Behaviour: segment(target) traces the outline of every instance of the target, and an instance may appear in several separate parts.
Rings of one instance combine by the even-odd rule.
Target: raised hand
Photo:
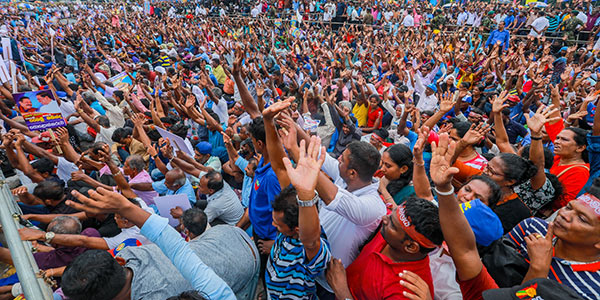
[[[284,147],[289,151],[298,147],[297,136],[297,131],[294,120],[290,117],[286,115],[280,118],[277,122],[282,127],[279,131],[279,135],[283,138],[282,141]]]
[[[276,102],[272,104],[262,112],[264,120],[270,120],[274,119],[277,114],[282,111],[288,108],[295,99],[295,97],[291,97],[282,101]]]
[[[282,159],[291,183],[297,190],[299,195],[302,194],[314,193],[321,167],[325,160],[326,151],[324,147],[321,147],[321,141],[319,137],[313,136],[307,148],[305,140],[302,140],[299,147],[300,153],[296,168],[294,168],[288,156]],[[321,150],[321,154],[319,158],[319,150]]]
[[[470,145],[474,145],[479,143],[484,138],[486,133],[490,131],[491,127],[491,125],[481,122],[483,123],[476,124],[472,124],[470,128],[466,133],[461,140],[467,144]]]
[[[439,136],[439,142],[435,143],[432,143],[432,159],[430,165],[430,176],[436,187],[447,187],[451,186],[451,182],[454,175],[459,172],[458,168],[451,167],[449,163],[454,152],[454,142],[449,140],[449,136],[446,132]]]
[[[508,93],[507,91],[503,91],[499,96],[495,96],[494,99],[492,103],[492,112],[495,113],[500,113],[504,108],[509,107],[509,104],[504,104],[507,99]]]
[[[527,246],[528,255],[530,259],[530,264],[532,268],[540,272],[540,274],[548,274],[553,255],[553,245],[552,241],[553,237],[554,224],[551,222],[548,227],[547,233],[545,237],[538,233],[534,233],[529,235],[524,238]]]
[[[133,122],[134,126],[138,126],[139,127],[143,126],[146,120],[144,115],[140,113],[138,114],[133,114],[131,118],[132,122]]]
[[[196,101],[196,97],[192,94],[190,94],[186,99],[184,106],[187,108],[189,108],[193,107]]]
[[[425,144],[427,140],[430,130],[428,126],[424,126],[418,130],[418,138],[413,148],[413,153],[415,160],[419,163],[423,162],[422,155],[423,151],[425,147]]]
[[[440,111],[444,112],[448,112],[453,108],[455,103],[453,102],[454,94],[449,92],[447,93],[446,93],[440,97],[440,102],[439,107],[440,105]]]
[[[550,118],[552,114],[558,111],[553,105],[546,107],[542,105],[537,110],[533,117],[529,117],[529,114],[525,114],[526,122],[527,120],[527,125],[530,130],[532,134],[540,134],[543,127],[545,123],[558,121],[562,118],[558,117]]]
[[[100,187],[95,190],[88,190],[89,197],[87,197],[75,190],[74,189],[71,193],[81,202],[79,203],[69,200],[66,201],[66,204],[78,210],[84,211],[95,214],[112,213],[116,213],[132,204],[129,200],[119,193],[113,192]]]
[[[567,119],[567,123],[571,123],[584,117],[588,114],[588,112],[584,110],[585,111],[579,111],[575,113],[568,116]],[[553,119],[558,120],[561,118],[559,117]]]
[[[68,143],[69,141],[69,137],[68,130],[64,127],[59,127],[54,130],[58,140],[63,143]]]

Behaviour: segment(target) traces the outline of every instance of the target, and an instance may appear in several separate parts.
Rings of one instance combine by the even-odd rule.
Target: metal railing
[[[23,294],[27,300],[48,300],[52,299],[52,291],[50,287],[41,276],[38,276],[39,270],[32,253],[32,246],[31,242],[21,240],[18,230],[21,226],[17,215],[21,213],[7,184],[3,174],[0,170],[0,221],[3,233],[13,261],[21,286]]]

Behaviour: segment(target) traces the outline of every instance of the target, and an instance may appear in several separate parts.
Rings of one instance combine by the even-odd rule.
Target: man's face
[[[19,103],[23,110],[26,111],[30,110],[32,107],[32,103],[30,99],[26,97],[25,97],[21,99]]]
[[[207,161],[210,156],[209,154],[202,154],[199,152],[200,151],[194,150],[195,155],[194,158],[197,162],[203,164]]]
[[[554,223],[554,233],[559,239],[574,245],[579,245],[582,247],[593,247],[600,250],[600,221],[599,216],[594,213],[587,205],[580,200],[570,201],[565,207],[560,209]]]
[[[126,160],[123,166],[123,171],[124,175],[129,176],[134,176],[134,171],[130,166],[129,164],[129,160]]]
[[[171,176],[166,176],[165,179],[164,185],[170,190],[175,191],[182,187],[180,185],[176,184],[177,178],[175,178]]]
[[[284,212],[280,212],[274,211],[272,212],[273,220],[272,225],[281,233],[284,235],[289,236],[294,236],[297,234],[296,233],[295,229],[291,229],[288,225],[285,224],[284,219]]]
[[[396,208],[392,212],[390,215],[386,215],[382,216],[382,226],[380,232],[382,236],[387,243],[391,247],[396,250],[403,250],[403,249],[408,237],[402,227],[399,223],[400,222],[397,217]]]
[[[209,195],[213,192],[208,188],[208,180],[205,175],[200,180],[198,188],[201,193],[204,194]]]
[[[249,163],[246,167],[245,169],[245,173],[247,177],[253,178],[255,174],[255,170],[257,166],[256,165],[255,163]]]

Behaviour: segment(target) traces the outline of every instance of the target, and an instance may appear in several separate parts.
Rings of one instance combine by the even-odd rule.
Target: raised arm
[[[256,103],[248,90],[244,81],[241,74],[242,70],[243,55],[242,51],[239,47],[235,52],[236,58],[233,65],[233,76],[245,109],[249,114],[252,119],[262,116]]]
[[[509,106],[508,104],[504,104],[506,97],[508,93],[505,91],[498,96],[494,99],[493,103],[492,112],[494,120],[494,126],[496,137],[496,144],[501,152],[510,153],[515,153],[515,152],[509,141],[504,124],[502,112],[503,109]]]
[[[530,117],[526,114],[527,124],[531,132],[531,141],[529,159],[537,166],[537,172],[531,179],[531,185],[534,191],[540,189],[544,184],[546,180],[545,170],[545,160],[542,139],[542,129],[545,123],[554,121],[561,117],[556,117],[550,118],[550,115],[554,114],[556,109],[552,105],[548,107],[540,106],[534,116]]]
[[[452,259],[456,267],[458,279],[462,281],[466,281],[476,277],[481,271],[483,267],[477,248],[474,234],[466,218],[460,208],[459,203],[453,191],[452,180],[454,174],[458,173],[458,169],[450,166],[448,162],[454,148],[453,142],[449,142],[449,138],[447,133],[442,133],[439,138],[439,143],[432,143],[432,158],[430,167],[432,180],[435,186],[435,190],[438,194],[439,212],[440,223],[445,240],[452,255]]]
[[[289,186],[290,180],[284,166],[282,159],[287,156],[277,134],[277,132],[274,121],[275,116],[280,112],[288,108],[295,97],[293,97],[273,104],[263,111],[264,129],[265,127],[267,149],[269,156],[272,168],[275,173],[276,174],[282,190]]]

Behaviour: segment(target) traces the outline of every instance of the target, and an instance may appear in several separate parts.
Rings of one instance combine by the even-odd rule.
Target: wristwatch
[[[310,207],[315,205],[318,201],[320,199],[317,191],[315,191],[315,197],[314,195],[313,199],[304,201],[299,199],[298,196],[299,195],[296,195],[297,201],[299,207]]]
[[[52,240],[55,236],[55,233],[53,232],[46,232],[45,235],[45,242],[49,244],[50,244]]]

